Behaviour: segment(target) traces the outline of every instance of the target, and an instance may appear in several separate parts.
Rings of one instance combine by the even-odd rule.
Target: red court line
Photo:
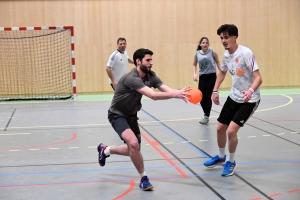
[[[268,196],[268,197],[272,197],[281,196],[281,194],[277,193],[279,194],[273,194]]]
[[[291,193],[298,192],[300,191],[299,189],[294,189],[296,190],[291,190],[287,191],[287,193]]]
[[[70,137],[70,139],[59,142],[47,144],[45,144],[34,146],[28,146],[16,148],[0,148],[0,150],[8,150],[23,149],[36,148],[48,146],[52,146],[54,145],[61,144],[72,141],[73,140],[76,138],[76,133],[74,133],[72,137],[71,139]]]
[[[135,185],[135,181],[134,180],[130,180],[130,187],[122,194],[114,198],[113,199],[113,200],[117,200],[125,196],[131,192]]]
[[[175,167],[176,170],[180,173],[183,178],[187,178],[187,176],[181,169],[177,167],[175,163],[168,158],[156,145],[158,145],[158,142],[156,141],[151,142],[147,137],[145,134],[141,133],[142,137],[154,148],[157,152],[161,154],[161,156],[163,156],[167,162],[169,162],[170,165]]]

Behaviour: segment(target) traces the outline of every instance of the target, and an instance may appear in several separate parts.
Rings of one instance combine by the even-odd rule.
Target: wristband
[[[254,93],[254,90],[251,88],[248,89],[253,93]]]
[[[218,93],[216,94],[220,93],[217,91],[213,91],[213,93]]]

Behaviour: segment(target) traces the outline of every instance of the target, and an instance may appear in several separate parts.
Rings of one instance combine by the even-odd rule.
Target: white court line
[[[10,134],[0,134],[0,136],[5,136],[18,135],[28,135],[32,133],[12,133]]]

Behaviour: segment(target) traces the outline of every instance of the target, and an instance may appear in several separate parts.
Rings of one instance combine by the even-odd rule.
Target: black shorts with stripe
[[[244,103],[238,103],[234,101],[228,96],[228,97],[223,107],[219,116],[218,121],[223,124],[229,125],[231,121],[235,122],[237,124],[241,127],[243,127],[247,120],[250,118],[257,108],[260,102],[260,99],[258,102],[248,103],[250,102]]]

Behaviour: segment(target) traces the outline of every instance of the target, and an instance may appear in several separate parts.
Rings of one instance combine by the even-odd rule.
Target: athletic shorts
[[[256,110],[260,102],[260,100],[257,102],[249,103],[238,103],[234,101],[228,96],[228,97],[221,111],[218,121],[219,122],[223,124],[229,125],[231,121],[235,122],[237,124],[241,127],[243,127],[246,122]]]
[[[108,117],[109,121],[114,129],[118,134],[121,139],[126,143],[121,136],[123,132],[127,129],[131,129],[134,133],[137,138],[139,143],[141,143],[141,137],[140,130],[138,124],[138,120],[137,113],[133,115],[128,115],[118,114],[114,113],[109,110],[108,111]]]

